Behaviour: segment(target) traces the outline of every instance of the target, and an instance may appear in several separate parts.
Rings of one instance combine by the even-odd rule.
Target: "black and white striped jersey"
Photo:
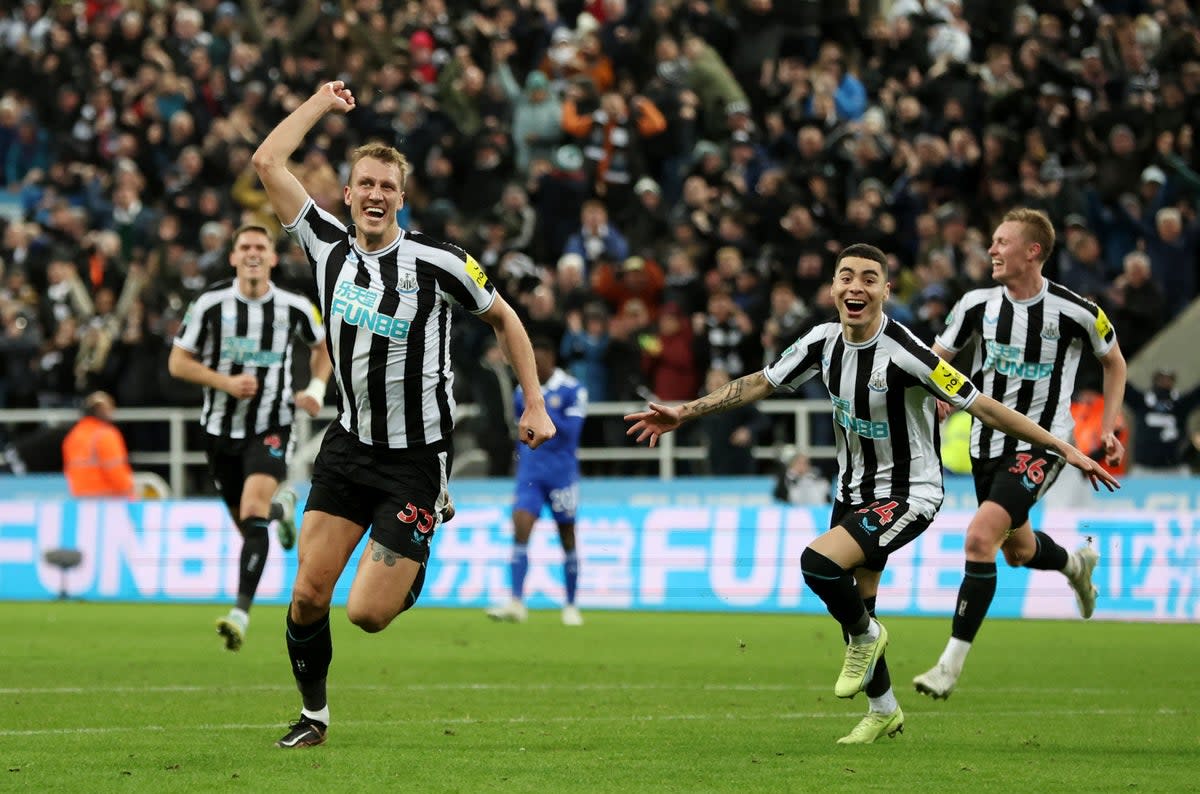
[[[260,388],[252,399],[238,400],[223,391],[205,387],[201,424],[209,434],[234,439],[251,437],[292,423],[294,413],[292,371],[294,340],[298,339],[310,347],[324,341],[325,333],[320,316],[312,302],[302,295],[271,285],[263,298],[251,299],[241,294],[235,280],[222,280],[199,294],[188,309],[174,344],[193,354],[206,366],[225,375],[255,374]]]
[[[971,383],[902,325],[885,317],[876,336],[865,343],[850,343],[844,338],[840,322],[817,325],[788,348],[763,371],[772,386],[795,388],[818,373],[831,394],[839,470],[835,492],[839,500],[849,505],[885,498],[903,498],[936,509],[944,499],[935,396],[962,408],[968,407],[979,394]]]
[[[945,328],[935,342],[955,354],[974,341],[978,341],[968,373],[977,389],[1029,418],[1062,440],[1071,441],[1074,425],[1069,407],[1082,350],[1085,345],[1098,357],[1106,354],[1117,342],[1114,328],[1101,308],[1060,285],[1045,279],[1041,293],[1027,300],[1014,300],[1002,285],[967,292],[952,309]],[[972,427],[970,454],[976,459],[989,460],[1029,448],[1029,443],[1001,433],[975,420]]]
[[[455,406],[449,344],[452,300],[474,314],[484,313],[495,301],[496,291],[477,261],[459,248],[418,233],[402,231],[396,240],[381,250],[366,253],[357,247],[353,226],[347,227],[335,217],[316,206],[310,197],[295,221],[284,228],[300,243],[313,267],[322,311],[328,326],[328,342],[338,389],[339,424],[366,445],[396,449],[418,448],[449,438],[453,429]]]

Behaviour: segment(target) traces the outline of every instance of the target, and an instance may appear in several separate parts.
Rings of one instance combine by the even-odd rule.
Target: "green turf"
[[[283,608],[255,608],[247,644],[238,655],[222,650],[212,624],[222,610],[211,606],[2,603],[0,612],[0,789],[40,792],[178,791],[329,792],[570,792],[1081,791],[1196,791],[1200,764],[1200,729],[1194,654],[1200,647],[1195,626],[993,620],[986,625],[959,689],[948,701],[934,703],[912,692],[909,680],[938,657],[949,621],[888,618],[893,643],[888,655],[907,720],[903,735],[864,748],[835,745],[866,709],[865,697],[842,702],[831,695],[841,656],[840,638],[827,617],[587,612],[584,628],[561,627],[556,612],[534,612],[523,626],[492,624],[478,611],[416,609],[380,635],[365,635],[334,612],[335,657],[330,683],[333,724],[325,747],[285,752],[272,746],[299,709],[283,642]]]

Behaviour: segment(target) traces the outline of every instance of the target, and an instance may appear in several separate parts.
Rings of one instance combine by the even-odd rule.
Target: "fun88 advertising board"
[[[805,546],[829,526],[829,505],[795,506],[773,501],[771,478],[687,478],[674,481],[597,479],[582,482],[577,528],[581,607],[618,610],[788,612],[823,613],[823,603],[805,588],[798,561]],[[0,600],[54,599],[64,589],[70,597],[101,601],[228,601],[236,595],[240,539],[222,504],[215,500],[125,502],[0,495]],[[1120,493],[1095,495],[1083,484],[1073,485],[1065,474],[1033,516],[1034,524],[1069,549],[1090,540],[1102,555],[1094,579],[1100,591],[1097,619],[1200,622],[1200,488],[1191,478],[1127,481]],[[500,480],[453,481],[457,517],[437,530],[421,606],[481,608],[507,599],[511,544],[511,482]],[[952,612],[962,575],[964,531],[976,507],[969,479],[948,479],[945,504],[929,530],[890,559],[878,599],[889,614],[945,616]],[[1060,573],[1006,568],[1001,559],[998,589],[990,616],[1068,618],[1076,615],[1073,595]],[[529,548],[530,570],[524,587],[531,608],[556,606],[562,601],[562,553],[549,515],[540,518]],[[258,592],[259,603],[287,603],[297,556],[273,544]],[[45,551],[58,548],[79,549],[83,561],[65,573],[45,562]],[[353,561],[334,592],[335,603],[344,604],[355,567]]]

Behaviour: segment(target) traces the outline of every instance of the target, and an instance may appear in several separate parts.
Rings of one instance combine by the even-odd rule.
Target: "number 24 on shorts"
[[[879,517],[880,525],[885,525],[891,523],[894,517],[894,511],[900,505],[896,500],[885,502],[878,500],[859,510],[855,514],[875,513]]]

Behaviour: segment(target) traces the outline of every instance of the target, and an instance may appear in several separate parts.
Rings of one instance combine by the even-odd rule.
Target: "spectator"
[[[111,396],[103,392],[94,392],[84,398],[82,406],[83,416],[73,427],[62,442],[64,470],[71,495],[77,498],[112,497],[132,498],[134,494],[133,476],[124,439],[120,431],[112,422],[116,406]]]
[[[666,269],[662,299],[663,303],[677,305],[688,318],[703,310],[707,302],[706,292],[693,257],[686,249],[679,247],[669,247],[666,256]]]
[[[1124,272],[1117,277],[1106,294],[1107,304],[1111,306],[1114,325],[1122,329],[1121,344],[1127,356],[1133,358],[1164,326],[1166,299],[1160,286],[1151,279],[1151,263],[1149,257],[1141,251],[1132,251],[1124,257]]]
[[[46,130],[40,127],[31,113],[25,112],[19,119],[13,136],[7,147],[3,173],[4,184],[11,188],[29,185],[39,180],[49,168],[51,161],[51,150],[49,136]]]
[[[564,254],[557,262],[553,281],[558,303],[563,312],[564,318],[571,312],[581,312],[587,302],[593,299],[584,276],[585,263],[582,257],[577,254]]]
[[[585,307],[582,313],[570,312],[566,315],[566,329],[560,348],[560,358],[570,374],[583,384],[593,401],[607,401],[612,399],[611,394],[608,362],[610,341],[608,312],[602,303],[592,303]]]
[[[506,58],[499,66],[499,74],[513,107],[512,137],[515,155],[515,166],[520,174],[527,173],[534,159],[551,159],[562,138],[562,106],[559,100],[552,95],[548,78],[543,72],[534,70],[527,76],[523,90],[519,89]]]
[[[810,458],[790,447],[785,453],[772,496],[778,501],[793,505],[809,506],[830,503],[831,483],[813,468]]]
[[[658,400],[670,402],[689,400],[697,396],[700,384],[700,372],[695,342],[688,317],[675,304],[665,304],[659,312],[655,334],[643,345],[642,360],[649,388]]]
[[[587,115],[579,111],[579,98],[570,95],[563,101],[562,126],[566,133],[576,139],[582,147],[593,181],[594,189],[614,215],[625,217],[630,213],[633,197],[633,185],[647,173],[643,141],[666,131],[667,123],[661,112],[645,96],[635,95],[628,103],[620,93],[611,92],[601,95],[599,108]]]
[[[783,352],[798,336],[809,316],[809,310],[802,300],[797,297],[794,289],[789,282],[781,281],[774,284],[770,292],[768,316],[763,325],[762,344],[764,352],[763,362],[765,366],[780,356]]]
[[[1183,310],[1196,295],[1196,264],[1200,251],[1200,220],[1189,210],[1190,219],[1185,227],[1182,211],[1175,207],[1165,207],[1156,213],[1154,226],[1142,224],[1146,252],[1150,259],[1152,276],[1166,297],[1166,315],[1168,319],[1173,318]]]
[[[629,245],[623,234],[609,223],[609,212],[600,200],[592,199],[584,202],[580,215],[580,224],[577,231],[568,238],[563,253],[574,253],[583,257],[590,272],[600,258],[604,258],[616,262],[623,262],[629,257]]]
[[[250,220],[279,228],[248,159],[252,145],[303,99],[323,72],[368,88],[354,115],[325,119],[305,142],[297,167],[327,210],[343,213],[341,192],[318,187],[346,169],[347,152],[370,138],[395,142],[418,166],[400,223],[416,230],[497,233],[486,253],[499,265],[516,251],[532,260],[524,291],[543,286],[559,291],[560,309],[579,313],[598,257],[620,264],[633,255],[664,263],[668,284],[644,309],[653,317],[668,300],[693,315],[708,303],[703,278],[723,245],[743,251],[738,300],[787,280],[810,308],[822,302],[832,238],[869,235],[898,256],[892,312],[925,309],[918,295],[990,283],[990,263],[978,240],[1018,199],[1045,209],[1073,235],[1090,228],[1110,269],[1140,246],[1167,301],[1162,318],[1177,314],[1196,292],[1191,208],[1200,183],[1194,134],[1200,102],[1200,50],[1187,3],[1165,2],[1152,19],[1132,3],[1066,4],[1061,12],[1041,14],[1028,5],[997,15],[984,4],[937,0],[857,4],[804,2],[486,2],[482,14],[462,16],[443,0],[400,5],[356,2],[344,18],[323,16],[317,3],[234,3],[21,3],[1,17],[0,179],[19,217],[5,231],[0,257],[33,294],[33,306],[61,305],[61,280],[50,283],[50,260],[73,264],[88,303],[110,289],[122,305],[143,305],[120,329],[106,362],[122,385],[146,381],[129,373],[159,356],[162,317],[176,323],[184,300],[207,282],[206,264],[221,247],[215,232]],[[5,309],[4,389],[17,401],[70,400],[76,393],[50,395],[39,364],[60,322],[22,306]],[[562,287],[542,264],[557,262],[591,198],[598,198],[627,247],[572,248],[584,261],[581,285]],[[1155,304],[1145,285],[1113,271],[1077,288],[1110,302],[1115,315],[1126,291],[1136,312]],[[567,140],[557,102],[569,93],[589,155]],[[766,311],[748,316],[753,346],[770,337]],[[654,106],[665,128],[647,138],[638,127]],[[483,351],[468,345],[454,365],[470,372]],[[164,393],[156,387],[116,395],[122,405]],[[302,251],[291,251],[298,287],[309,282]],[[1142,316],[1120,324],[1126,342],[1147,328]],[[1077,244],[1069,238],[1055,263],[1073,266]],[[145,286],[125,286],[139,263],[146,267]]]
[[[20,476],[27,474],[58,474],[64,471],[62,448],[63,441],[73,424],[43,426],[20,435],[0,450],[0,475],[9,474]]]
[[[530,168],[530,196],[539,217],[535,237],[535,254],[540,261],[554,260],[563,254],[571,252],[568,247],[576,230],[580,230],[579,241],[572,244],[581,247],[586,239],[579,228],[584,206],[589,194],[589,185],[583,168],[584,158],[577,145],[569,144],[556,149],[552,162],[535,159]],[[576,250],[578,254],[588,263],[589,257],[584,251]]]
[[[493,335],[486,335],[483,341],[485,351],[481,359],[479,369],[471,379],[473,401],[479,406],[480,414],[471,422],[471,429],[478,445],[487,457],[486,476],[491,477],[509,477],[512,470],[515,439],[515,425],[513,421],[513,397],[514,379],[503,353]]]
[[[1133,468],[1133,475],[1187,475],[1187,464],[1185,459],[1188,443],[1188,417],[1200,404],[1200,385],[1182,394],[1176,387],[1176,373],[1170,367],[1160,367],[1154,372],[1151,388],[1144,391],[1126,383],[1126,404],[1135,417]]]
[[[76,266],[63,255],[58,255],[51,262],[47,271],[47,284],[41,306],[41,320],[43,328],[54,329],[64,318],[71,317],[80,322],[88,319],[94,312],[93,299],[87,287],[79,276]]]
[[[593,291],[607,302],[613,312],[619,314],[629,300],[639,300],[653,318],[664,286],[665,279],[662,269],[655,261],[632,255],[619,265],[602,260],[592,272],[591,283]]]
[[[651,178],[645,175],[634,186],[635,202],[623,226],[627,233],[630,250],[656,259],[661,253],[669,234],[669,223],[660,186]]]
[[[1101,248],[1096,235],[1089,231],[1084,230],[1068,243],[1069,253],[1058,275],[1059,282],[1083,297],[1095,303],[1107,305],[1107,293],[1109,284],[1108,267],[1102,258]]]
[[[758,342],[752,334],[753,324],[747,314],[737,307],[728,291],[718,290],[710,294],[707,312],[693,317],[693,330],[699,339],[705,366],[711,370],[720,370],[731,378],[740,377],[753,369],[761,359],[761,351],[758,347]]]
[[[756,474],[758,467],[753,455],[753,448],[760,434],[769,425],[767,417],[753,404],[742,406],[725,412],[712,414],[701,419],[700,423],[707,442],[707,457],[710,474],[714,476],[746,476]],[[715,368],[709,370],[705,378],[706,394],[730,382],[730,374],[724,370]]]

